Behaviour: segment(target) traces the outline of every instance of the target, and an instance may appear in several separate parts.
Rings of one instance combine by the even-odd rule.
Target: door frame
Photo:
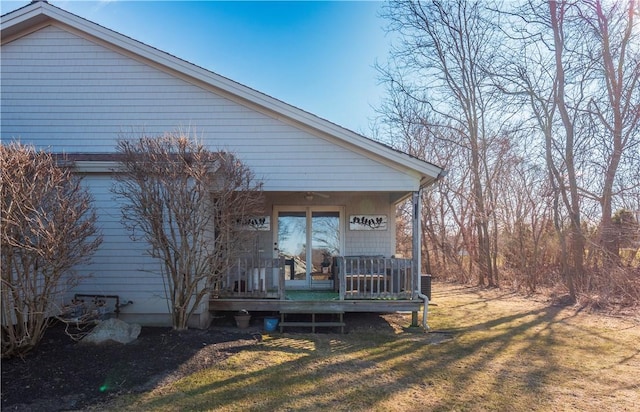
[[[273,238],[274,250],[273,257],[278,259],[279,251],[279,223],[278,218],[280,212],[305,212],[306,218],[306,234],[305,245],[313,245],[312,233],[312,212],[338,212],[339,228],[339,243],[340,253],[344,252],[345,232],[346,227],[345,222],[345,207],[334,205],[274,205],[272,221],[273,223]],[[304,281],[289,280],[285,279],[285,289],[311,289],[312,283],[311,274],[312,248],[307,247],[305,256],[306,264],[306,275]]]

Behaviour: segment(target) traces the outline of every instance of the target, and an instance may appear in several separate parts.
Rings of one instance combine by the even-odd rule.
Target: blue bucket
[[[279,319],[276,317],[266,317],[264,320],[264,327],[265,331],[275,331],[278,325]]]

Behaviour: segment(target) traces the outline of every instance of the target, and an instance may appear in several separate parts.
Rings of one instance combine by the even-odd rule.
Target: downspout
[[[427,321],[429,300],[428,296],[425,295],[420,292],[420,290],[416,290],[415,293],[420,299],[423,299],[424,303],[422,325],[426,333],[427,332],[431,329],[429,328]]]
[[[421,184],[418,191],[414,192],[413,203],[414,222],[413,223],[413,269],[417,275],[416,290],[413,294],[424,301],[422,325],[426,333],[430,330],[427,322],[428,314],[429,297],[421,293],[421,237],[422,230],[421,219],[422,197],[423,190],[427,187],[439,181],[447,175],[447,171],[442,168],[437,177],[431,182],[427,184]],[[413,324],[417,327],[417,323],[414,318]],[[417,316],[417,313],[413,313]]]
[[[412,271],[413,283],[415,286],[415,290],[413,298],[419,297],[421,287],[420,283],[421,279],[421,217],[421,212],[422,186],[417,191],[413,192],[412,201],[413,214],[412,231]],[[411,324],[414,328],[418,326],[417,317],[417,312],[412,312],[412,322]]]
[[[430,329],[427,323],[427,321],[429,298],[425,295],[421,293],[421,235],[422,231],[421,222],[421,211],[423,187],[420,187],[418,191],[414,192],[413,201],[413,213],[414,217],[413,228],[413,269],[414,277],[416,280],[416,288],[414,295],[423,300],[424,302],[422,325],[426,333]],[[414,318],[412,321],[413,326],[417,326],[417,312],[414,312]]]

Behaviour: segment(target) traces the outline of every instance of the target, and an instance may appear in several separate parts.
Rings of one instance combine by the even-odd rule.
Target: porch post
[[[414,289],[412,292],[412,297],[416,299],[415,292],[417,290],[421,290],[420,280],[421,278],[421,221],[421,190],[413,192],[412,197],[413,218],[412,233],[412,273]],[[418,316],[417,312],[412,312],[412,327],[418,327]]]

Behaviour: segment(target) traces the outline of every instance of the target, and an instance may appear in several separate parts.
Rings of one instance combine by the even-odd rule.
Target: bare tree
[[[578,185],[576,166],[576,122],[574,114],[578,107],[575,100],[571,106],[567,100],[567,86],[569,82],[566,71],[567,59],[567,47],[565,26],[567,13],[570,3],[564,1],[558,2],[549,0],[548,5],[550,20],[550,26],[553,36],[554,68],[555,79],[553,93],[555,107],[560,116],[564,132],[563,160],[566,176],[560,174],[556,166],[549,163],[568,210],[571,234],[571,250],[572,264],[567,270],[567,283],[572,300],[576,300],[576,279],[584,274],[584,257],[585,241],[582,231],[580,199]],[[579,82],[576,87],[580,96],[583,84]],[[548,152],[554,144],[548,140],[546,147]]]
[[[627,209],[619,209],[614,215],[612,220],[616,230],[615,238],[616,247],[628,249],[628,253],[624,260],[627,266],[631,266],[634,259],[640,250],[640,223],[634,214],[634,213]]]
[[[428,266],[445,273],[478,275],[479,284],[497,285],[499,264],[516,283],[525,278],[529,289],[561,278],[573,302],[580,297],[614,295],[608,291],[624,289],[633,282],[634,271],[616,267],[618,288],[607,286],[610,271],[602,269],[602,263],[620,262],[616,239],[619,229],[612,219],[612,211],[626,207],[636,211],[640,177],[640,47],[639,4],[637,0],[614,1],[526,0],[517,2],[433,1],[391,1],[384,14],[399,40],[390,54],[390,63],[379,69],[390,94],[380,111],[400,148],[417,156],[436,160],[450,171],[446,180],[425,195],[424,241]],[[462,270],[459,262],[472,263]]]
[[[234,258],[245,251],[254,234],[242,229],[246,220],[261,213],[263,207],[262,186],[254,177],[252,172],[231,153],[211,151],[190,137],[179,133],[168,133],[161,136],[140,138],[131,140],[123,139],[118,142],[117,150],[122,155],[122,167],[116,175],[117,183],[113,189],[114,193],[126,202],[122,210],[122,221],[130,231],[132,239],[148,242],[148,253],[159,260],[174,330],[187,329],[189,318],[208,295],[208,287],[229,268]]]
[[[638,9],[635,1],[603,3],[596,0],[583,2],[561,1],[544,1],[530,1],[513,13],[517,18],[511,34],[513,47],[505,54],[504,71],[493,76],[502,91],[511,96],[520,96],[528,108],[518,105],[514,106],[529,113],[539,135],[543,138],[550,193],[553,199],[554,223],[558,235],[560,250],[560,268],[572,299],[576,299],[578,293],[591,288],[590,273],[596,273],[597,260],[591,259],[592,267],[585,260],[585,248],[593,249],[597,242],[584,219],[601,220],[599,240],[608,262],[616,261],[618,254],[615,244],[615,231],[611,219],[613,204],[626,192],[637,190],[638,148],[638,125],[640,89],[637,84],[640,73],[638,48],[633,44],[638,35],[638,25],[633,11]],[[599,214],[595,206],[600,205]]]
[[[548,195],[549,189],[544,168],[528,160],[526,156],[519,158],[510,158],[509,173],[505,173],[505,177],[499,181],[501,193],[509,194],[501,197],[498,203],[499,220],[501,229],[500,238],[503,261],[503,279],[508,279],[515,288],[520,289],[523,285],[530,292],[534,292],[542,284],[552,284],[553,279],[554,264],[557,260],[558,247],[552,219],[552,201]]]
[[[400,90],[390,89],[390,95],[382,109],[385,123],[395,130],[394,139],[390,144],[419,158],[427,158],[450,171],[446,179],[441,180],[433,187],[423,193],[422,219],[424,223],[422,232],[423,258],[423,265],[426,272],[442,278],[452,278],[464,283],[469,282],[476,273],[475,257],[478,249],[474,240],[473,197],[469,194],[470,180],[470,170],[466,167],[459,167],[460,164],[467,164],[468,150],[457,141],[457,133],[446,127],[440,127],[433,124],[433,119],[429,119],[429,111],[427,105],[413,99],[408,99]],[[405,249],[397,251],[411,254],[411,226],[412,214],[410,201],[398,209],[397,240]]]
[[[605,253],[605,262],[610,264],[620,261],[616,241],[616,230],[613,220],[613,203],[616,188],[615,184],[619,177],[621,161],[640,150],[640,46],[640,25],[637,13],[640,13],[640,3],[635,0],[612,2],[604,2],[600,0],[584,1],[579,11],[579,21],[584,23],[584,41],[591,46],[587,58],[593,62],[595,80],[599,93],[595,92],[590,101],[588,111],[594,124],[594,138],[597,154],[593,159],[597,174],[603,176],[602,182],[593,196],[601,206],[600,242]],[[619,190],[625,190],[624,186]]]
[[[64,294],[82,279],[72,270],[75,265],[87,262],[90,256],[100,245],[101,239],[95,224],[96,216],[91,206],[91,196],[81,185],[80,179],[67,168],[58,167],[55,155],[16,143],[0,146],[2,206],[1,210],[2,338],[2,357],[21,355],[32,349],[41,339],[52,317],[58,315]]]
[[[586,103],[585,91],[588,80],[588,69],[578,63],[576,56],[580,55],[581,45],[574,27],[575,20],[569,18],[570,2],[544,1],[530,1],[514,12],[515,22],[510,32],[511,36],[510,48],[501,54],[503,70],[494,74],[493,78],[503,93],[513,98],[515,110],[522,110],[524,120],[533,124],[532,135],[541,138],[549,185],[549,194],[552,198],[554,226],[559,240],[560,254],[560,270],[572,300],[577,298],[577,278],[583,276],[585,240],[582,231],[582,207],[578,172],[583,152],[578,150],[589,140],[580,120]]]
[[[410,129],[407,124],[417,121],[450,131],[441,135],[451,139],[463,150],[470,173],[470,185],[467,189],[472,196],[474,251],[472,255],[477,266],[480,284],[497,285],[498,277],[496,263],[497,253],[496,230],[493,213],[496,194],[491,187],[495,172],[491,148],[503,125],[494,117],[497,112],[493,110],[497,102],[490,83],[487,67],[492,63],[493,54],[497,49],[496,27],[489,23],[488,13],[493,13],[480,2],[464,0],[446,1],[392,1],[384,15],[390,20],[390,29],[400,34],[400,45],[392,51],[390,67],[380,68],[383,78],[387,83],[396,102],[402,102],[396,97],[401,96],[410,102],[416,102],[425,111],[417,116],[397,114],[416,106],[412,103],[394,105],[394,120],[398,128],[405,132]]]

